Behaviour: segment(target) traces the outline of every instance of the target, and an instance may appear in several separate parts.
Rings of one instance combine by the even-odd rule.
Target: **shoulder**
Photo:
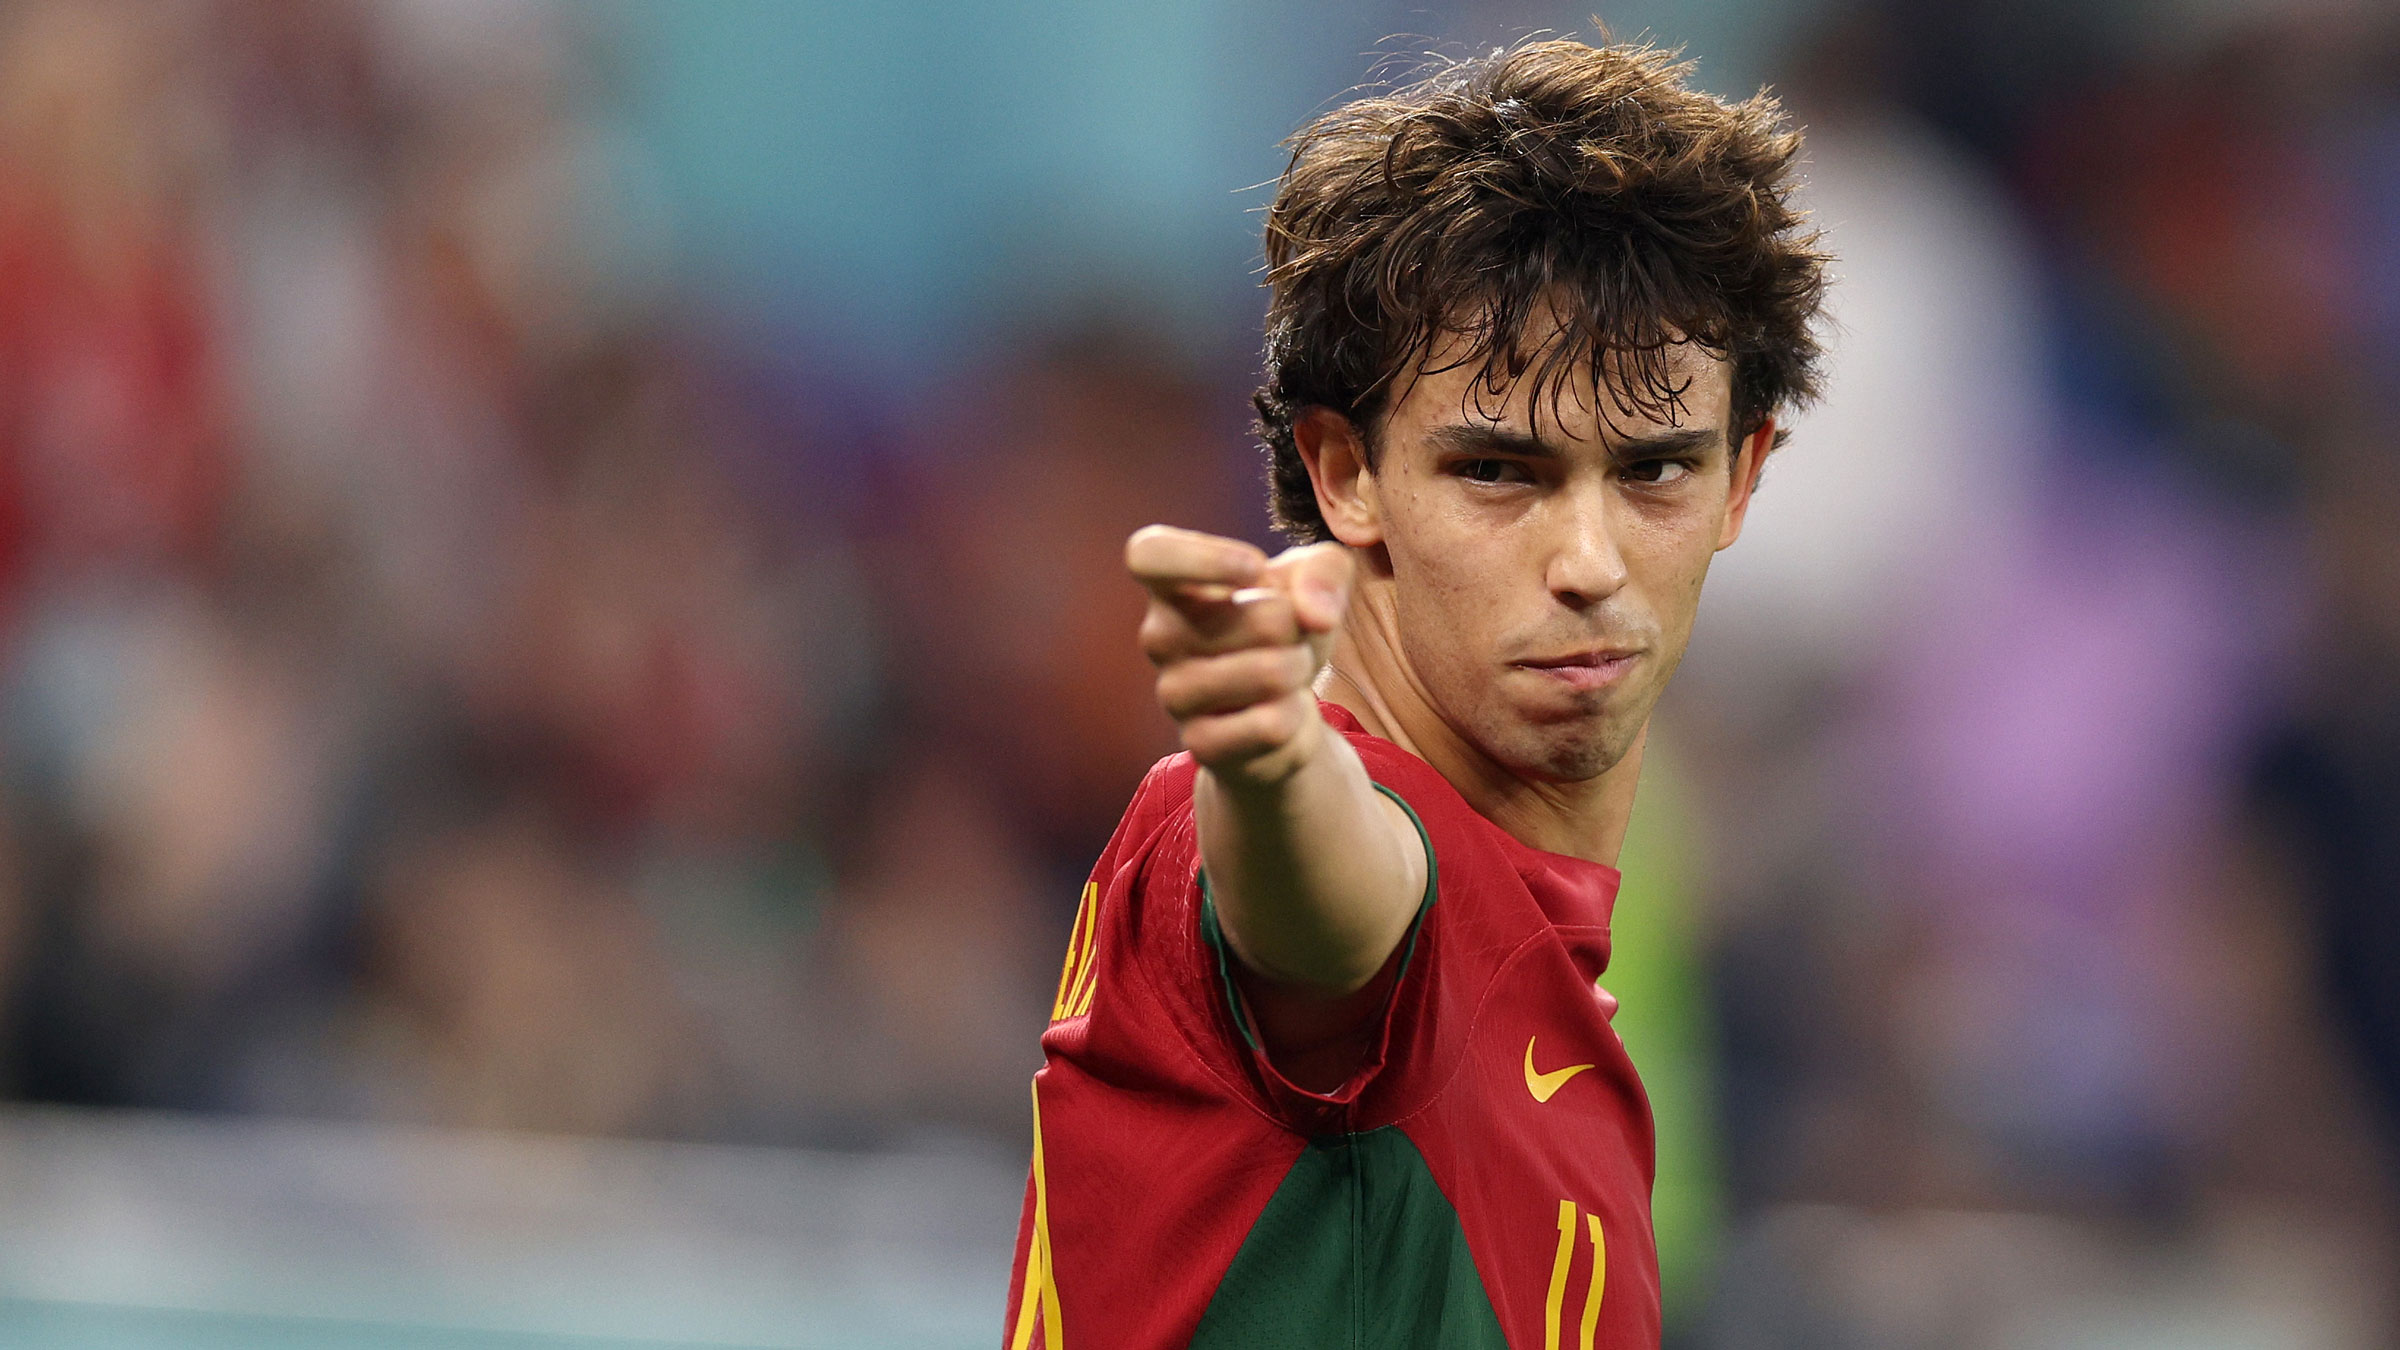
[[[1192,798],[1199,766],[1188,752],[1178,752],[1156,761],[1142,779],[1127,807],[1124,819],[1147,818],[1171,812],[1180,807],[1188,807]]]
[[[1198,767],[1187,753],[1178,753],[1155,761],[1136,786],[1103,853],[1094,880],[1103,882],[1109,861],[1150,840],[1163,825],[1171,824],[1179,815],[1188,819]]]
[[[1324,702],[1320,704],[1329,725],[1341,733],[1359,757],[1370,779],[1406,806],[1433,847],[1447,865],[1455,854],[1459,863],[1497,856],[1502,844],[1500,829],[1473,809],[1453,785],[1428,763],[1396,744],[1365,731],[1352,713],[1338,704]]]
[[[1444,923],[1470,922],[1491,942],[1538,931],[1554,924],[1606,929],[1621,876],[1613,867],[1540,851],[1523,844],[1478,811],[1431,765],[1394,743],[1365,732],[1351,713],[1335,704],[1324,703],[1325,717],[1356,749],[1372,780],[1407,807],[1422,831],[1443,895],[1459,897]]]

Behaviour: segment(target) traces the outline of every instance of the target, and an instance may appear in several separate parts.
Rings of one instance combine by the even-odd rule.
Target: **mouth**
[[[1513,667],[1556,682],[1575,692],[1588,692],[1601,689],[1619,681],[1627,674],[1640,654],[1638,650],[1592,649],[1557,656],[1511,662]]]

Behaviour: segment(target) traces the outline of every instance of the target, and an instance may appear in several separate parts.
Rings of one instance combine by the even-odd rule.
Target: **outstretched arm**
[[[1250,975],[1253,1008],[1268,1039],[1305,1050],[1339,1036],[1358,1020],[1357,996],[1373,982],[1407,932],[1426,887],[1427,861],[1418,834],[1402,808],[1374,789],[1355,751],[1321,717],[1311,688],[1347,604],[1353,565],[1347,549],[1331,542],[1290,550],[1273,559],[1246,542],[1154,525],[1128,540],[1127,566],[1152,597],[1140,632],[1143,649],[1160,670],[1156,692],[1202,770],[1194,792],[1200,852],[1225,938]]]

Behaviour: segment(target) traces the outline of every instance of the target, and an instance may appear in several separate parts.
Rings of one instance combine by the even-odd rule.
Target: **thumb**
[[[1292,599],[1294,614],[1303,632],[1312,635],[1329,634],[1339,625],[1349,602],[1356,563],[1348,546],[1329,541],[1288,550],[1268,563],[1261,581],[1283,589]]]

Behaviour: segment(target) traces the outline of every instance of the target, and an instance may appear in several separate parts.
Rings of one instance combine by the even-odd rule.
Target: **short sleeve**
[[[1265,1050],[1236,977],[1234,957],[1225,938],[1203,868],[1198,875],[1200,931],[1214,966],[1218,998],[1242,1042],[1242,1048],[1275,1105],[1294,1127],[1313,1134],[1325,1124],[1325,1114],[1352,1104],[1380,1074],[1389,1052],[1394,1011],[1429,916],[1439,896],[1439,862],[1432,838],[1417,810],[1398,791],[1379,781],[1371,785],[1399,806],[1415,828],[1426,859],[1426,886],[1408,930],[1373,985],[1382,988],[1382,998],[1368,1034],[1366,1053],[1341,1085],[1329,1092],[1302,1088],[1285,1077]]]

